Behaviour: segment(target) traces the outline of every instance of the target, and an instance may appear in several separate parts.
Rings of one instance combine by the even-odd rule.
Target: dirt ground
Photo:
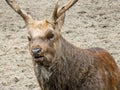
[[[62,30],[62,35],[69,41],[77,46],[81,48],[98,47],[104,48],[104,49],[108,50],[115,59],[118,65],[119,64],[120,66],[120,0],[79,0],[66,14],[66,18],[65,23]],[[17,14],[6,4],[5,0],[0,0],[0,90],[40,90],[36,78],[34,74],[33,66],[30,54],[29,55],[27,36],[27,31],[25,27],[25,24],[21,17]],[[40,20],[49,17],[52,11],[54,6],[55,0],[16,0],[22,8],[30,13],[35,19],[39,19]],[[61,5],[67,1],[69,0],[59,0]]]

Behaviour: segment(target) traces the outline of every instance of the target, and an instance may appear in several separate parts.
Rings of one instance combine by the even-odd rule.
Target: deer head
[[[23,10],[15,3],[14,2],[13,0],[6,0],[7,3],[12,7],[14,11],[18,13],[24,20],[25,21],[28,32],[29,47],[31,55],[32,55],[33,59],[34,62],[46,65],[47,66],[49,66],[53,61],[54,63],[54,58],[57,51],[57,47],[59,47],[60,39],[61,35],[60,34],[61,29],[64,22],[65,16],[65,12],[79,0],[71,0],[60,8],[59,10],[58,7],[58,0],[56,3],[55,7],[51,16],[49,19],[41,20],[42,21],[35,20],[28,14]]]

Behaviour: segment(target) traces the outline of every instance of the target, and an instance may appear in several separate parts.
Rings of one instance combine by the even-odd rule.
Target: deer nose
[[[30,51],[32,51],[33,55],[38,55],[41,51],[43,49],[39,48],[34,48]]]

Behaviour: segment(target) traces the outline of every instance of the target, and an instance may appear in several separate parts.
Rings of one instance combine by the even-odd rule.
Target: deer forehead
[[[53,30],[52,26],[49,24],[47,20],[44,20],[40,21],[35,21],[30,25],[31,26],[27,28],[29,28],[28,31],[30,35],[34,38],[35,37],[44,37],[45,36],[47,31],[49,30]]]
[[[44,21],[34,21],[32,24],[33,31],[34,29],[35,31],[37,27],[38,28],[41,30],[46,30],[47,26],[48,28],[48,24],[47,20],[42,20]]]

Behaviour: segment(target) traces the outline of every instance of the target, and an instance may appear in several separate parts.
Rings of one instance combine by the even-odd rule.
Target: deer
[[[37,20],[33,19],[31,15],[30,15],[19,7],[18,3],[17,5],[13,0],[6,0],[7,4],[17,13],[22,17],[25,22],[28,33],[29,49],[32,58],[34,69],[35,74],[41,90],[120,90],[120,70],[117,64],[114,59],[109,52],[103,49],[98,47],[83,49],[76,46],[67,41],[61,34],[61,30],[64,23],[66,11],[72,7],[78,0],[70,0],[60,8],[58,4],[58,0],[57,0],[53,11],[49,19]]]

